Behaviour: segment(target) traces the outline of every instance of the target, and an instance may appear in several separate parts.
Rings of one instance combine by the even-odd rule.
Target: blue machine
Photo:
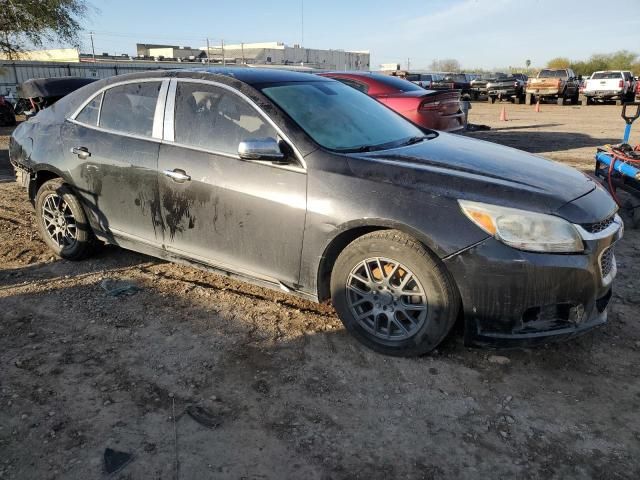
[[[595,175],[600,178],[613,195],[615,200],[620,203],[615,193],[617,189],[622,189],[640,200],[640,150],[636,150],[628,144],[633,122],[640,117],[640,103],[629,103],[623,105],[622,116],[626,124],[622,143],[617,145],[609,145],[598,148],[596,155]],[[630,204],[633,214],[633,227],[640,227],[640,204]],[[635,112],[631,115],[627,115],[627,107],[635,107]]]

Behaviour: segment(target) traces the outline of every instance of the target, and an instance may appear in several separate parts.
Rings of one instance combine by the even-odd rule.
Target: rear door
[[[62,133],[64,149],[74,167],[70,173],[93,224],[108,237],[116,236],[161,246],[163,238],[163,231],[159,208],[157,169],[158,154],[162,135],[162,115],[169,80],[155,79],[144,79],[110,86],[93,97],[65,123]]]
[[[165,118],[164,139],[159,156],[159,183],[163,219],[166,226],[165,241],[166,249],[224,269],[270,281],[276,280],[291,285],[298,284],[306,207],[306,172],[301,161],[268,117],[236,90],[225,85],[210,82],[178,79],[171,82]],[[268,137],[279,138],[285,151],[289,149],[291,164],[281,166],[271,162],[241,160],[237,152],[240,141]]]

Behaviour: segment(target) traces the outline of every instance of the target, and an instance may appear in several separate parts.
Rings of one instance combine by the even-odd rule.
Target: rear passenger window
[[[250,139],[277,138],[277,132],[251,105],[234,93],[222,88],[211,85],[182,82],[178,82],[176,91],[174,128],[175,142],[186,145],[237,156],[239,143]]]
[[[156,105],[161,82],[142,82],[122,85],[111,88],[105,92],[98,126],[116,131],[150,137],[152,133]]]
[[[76,121],[92,126],[97,126],[101,102],[103,97],[103,92],[92,99],[83,109],[76,117]]]
[[[364,93],[367,93],[368,89],[367,85],[357,81],[351,79],[337,78],[337,80],[343,83]]]

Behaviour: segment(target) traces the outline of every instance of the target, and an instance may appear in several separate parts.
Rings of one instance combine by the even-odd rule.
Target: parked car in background
[[[535,78],[529,78],[526,88],[526,102],[529,106],[539,100],[555,100],[560,105],[564,105],[569,101],[574,104],[578,104],[579,100],[579,88],[582,78],[576,75],[572,69],[542,69]]]
[[[404,78],[418,85],[423,88],[428,89],[432,89],[433,83],[442,80],[443,76],[442,74],[434,73],[407,73]]]
[[[460,90],[461,94],[471,94],[471,86],[470,81],[466,75],[462,73],[443,73],[441,79],[432,83],[432,88],[436,90]]]
[[[582,105],[590,105],[597,102],[610,101],[616,101],[616,104],[620,105],[625,101],[634,101],[636,89],[636,81],[633,75],[630,71],[623,71],[612,70],[608,71],[598,71],[593,73],[590,78],[586,80],[585,85],[582,91]]]
[[[461,130],[465,128],[464,116],[460,104],[460,92],[447,92],[427,90],[407,80],[398,77],[375,73],[363,72],[331,72],[319,74],[337,80],[365,93],[379,101],[417,125],[423,128],[452,132]]]
[[[0,96],[0,126],[12,126],[16,125],[16,117],[13,106],[4,96]]]
[[[503,73],[483,73],[476,78],[470,81],[470,86],[472,99],[477,100],[481,97],[487,96],[487,83],[491,80],[493,80],[507,77],[507,74]]]
[[[18,91],[22,104],[21,109],[28,115],[34,115],[43,109],[55,103],[61,98],[82,87],[97,80],[93,78],[71,77],[53,77],[51,78],[38,78],[30,79],[22,83],[18,87]],[[24,110],[29,106],[29,110]]]
[[[105,79],[76,91],[16,128],[8,150],[19,180],[34,203],[37,229],[53,253],[73,261],[89,256],[97,239],[151,255],[207,269],[316,301],[330,300],[347,330],[366,346],[386,354],[410,356],[430,352],[442,342],[458,319],[463,319],[466,344],[505,346],[526,345],[573,337],[605,323],[616,270],[613,249],[623,230],[613,198],[589,177],[568,166],[510,148],[457,135],[422,130],[368,96],[337,81],[306,73],[266,69],[235,68],[144,72]]]
[[[505,99],[513,102],[517,104],[524,103],[525,99],[525,90],[528,77],[523,74],[516,73],[504,77],[493,79],[488,81],[486,86],[488,99],[491,103]]]

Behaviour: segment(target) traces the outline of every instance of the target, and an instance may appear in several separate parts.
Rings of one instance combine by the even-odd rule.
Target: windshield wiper
[[[410,138],[401,144],[400,146],[406,146],[415,144],[421,142],[429,137],[425,136],[415,136]]]

